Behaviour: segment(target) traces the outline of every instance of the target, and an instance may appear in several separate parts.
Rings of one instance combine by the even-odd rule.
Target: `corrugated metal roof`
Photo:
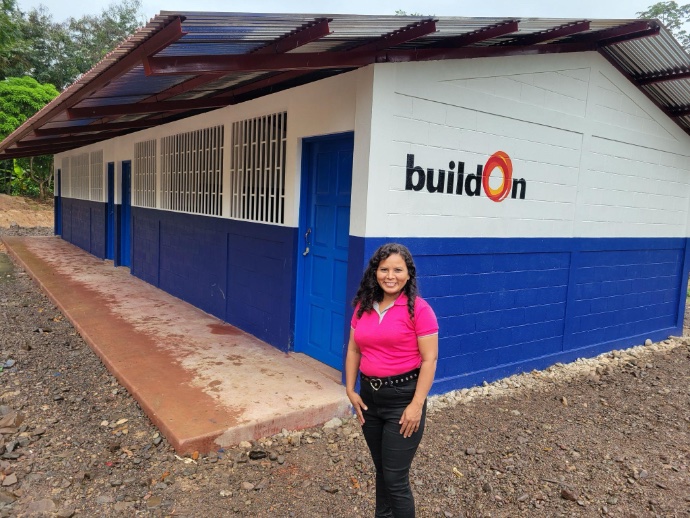
[[[264,14],[163,11],[0,143],[0,159],[56,153],[227,105],[233,104],[376,62],[453,59],[535,53],[598,51],[690,134],[690,57],[658,20],[594,20],[493,17],[476,18],[316,14]]]

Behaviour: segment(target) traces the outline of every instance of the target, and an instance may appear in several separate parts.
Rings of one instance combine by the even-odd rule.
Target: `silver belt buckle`
[[[377,378],[371,378],[370,377],[369,382],[372,388],[376,391],[377,391],[381,388],[382,384],[382,380]]]

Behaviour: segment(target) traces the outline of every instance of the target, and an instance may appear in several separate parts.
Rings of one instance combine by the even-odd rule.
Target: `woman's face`
[[[403,257],[399,254],[392,254],[380,262],[376,274],[378,283],[387,298],[396,297],[402,290],[407,282],[410,278],[407,266]]]

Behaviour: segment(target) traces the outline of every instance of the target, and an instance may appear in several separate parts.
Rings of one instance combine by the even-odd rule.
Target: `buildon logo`
[[[498,151],[491,155],[484,166],[476,165],[476,173],[465,174],[465,162],[458,162],[450,161],[447,170],[440,169],[436,172],[433,168],[423,168],[415,164],[414,154],[407,154],[406,183],[405,190],[421,191],[426,185],[427,192],[466,195],[472,197],[481,195],[482,189],[488,198],[495,202],[502,202],[509,194],[512,199],[525,199],[526,191],[526,181],[522,178],[513,180],[513,170],[511,158],[504,151]]]

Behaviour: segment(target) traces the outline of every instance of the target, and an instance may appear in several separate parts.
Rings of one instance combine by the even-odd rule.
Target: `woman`
[[[376,517],[406,518],[415,516],[414,500],[409,481],[410,466],[423,434],[426,414],[426,398],[434,379],[438,352],[438,326],[435,314],[427,302],[417,295],[416,270],[411,254],[405,246],[395,243],[389,243],[382,246],[373,254],[365,271],[353,303],[355,307],[346,357],[346,391],[359,420],[376,469]],[[360,372],[360,394],[354,389]]]

